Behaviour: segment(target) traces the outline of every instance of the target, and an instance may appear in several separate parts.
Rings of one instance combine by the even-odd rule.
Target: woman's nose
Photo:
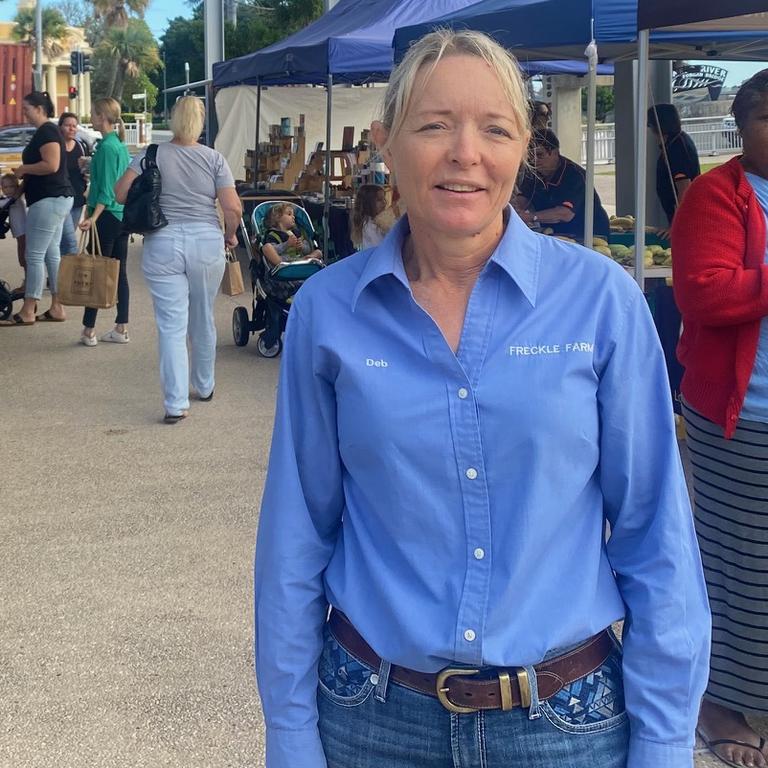
[[[476,129],[468,126],[460,128],[456,131],[451,149],[452,153],[452,161],[458,163],[461,167],[473,165],[479,162],[480,156],[480,138]]]

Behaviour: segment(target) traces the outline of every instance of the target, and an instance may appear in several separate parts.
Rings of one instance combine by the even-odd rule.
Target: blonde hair
[[[511,106],[519,128],[523,137],[530,132],[530,114],[528,98],[516,58],[509,52],[485,34],[475,31],[440,28],[415,42],[409,49],[401,62],[392,72],[384,98],[380,120],[389,134],[384,149],[399,132],[410,107],[414,86],[423,67],[431,65],[426,72],[427,79],[442,59],[448,56],[461,55],[475,56],[485,61],[498,79]]]
[[[266,226],[271,229],[277,229],[279,226],[279,221],[285,211],[295,210],[295,206],[289,202],[280,202],[273,205],[268,211],[265,218]]]
[[[102,98],[92,102],[92,113],[97,114],[115,127],[115,129],[121,141],[125,142],[125,131],[121,116],[121,106],[119,102],[112,98]]]
[[[170,123],[170,127],[174,137],[186,142],[196,142],[202,133],[205,120],[205,107],[201,99],[195,96],[184,96],[179,99],[172,108]]]

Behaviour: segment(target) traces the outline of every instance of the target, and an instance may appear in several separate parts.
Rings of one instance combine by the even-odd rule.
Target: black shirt
[[[61,150],[61,160],[58,171],[52,174],[40,175],[28,174],[24,176],[24,190],[26,202],[28,206],[48,197],[72,197],[74,193],[68,174],[64,141],[57,126],[47,121],[37,129],[29,143],[23,151],[22,158],[23,164],[34,164],[42,160],[41,147],[49,143],[57,143]]]
[[[79,166],[78,162],[81,157],[85,157],[88,153],[82,142],[76,139],[73,147],[71,151],[66,151],[66,158],[67,170],[70,181],[74,191],[74,197],[73,208],[79,208],[85,205],[85,197],[84,195],[87,183]]]
[[[656,170],[656,186],[657,196],[671,224],[675,209],[675,195],[672,180],[688,179],[693,180],[700,174],[700,166],[697,151],[692,139],[689,135],[682,131],[667,140],[665,144],[666,154],[669,164],[668,169],[665,159],[664,152],[660,152]]]
[[[561,156],[560,161],[552,177],[546,182],[531,170],[527,170],[520,186],[520,194],[527,199],[534,211],[541,211],[561,206],[568,208],[574,212],[574,218],[570,221],[542,225],[551,228],[556,233],[583,240],[586,185],[586,174],[584,169],[569,159]],[[595,235],[606,237],[610,229],[608,215],[602,206],[598,193],[594,190],[594,201],[593,230]]]

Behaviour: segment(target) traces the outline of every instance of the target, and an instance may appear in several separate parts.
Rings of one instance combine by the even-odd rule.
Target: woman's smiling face
[[[402,127],[390,142],[384,153],[407,209],[411,228],[420,227],[444,235],[463,237],[498,231],[503,209],[509,201],[529,137],[518,124],[513,108],[497,76],[484,60],[476,56],[457,54],[444,57],[430,73],[428,65],[418,74]],[[386,129],[378,123],[376,142],[381,147],[386,137]]]

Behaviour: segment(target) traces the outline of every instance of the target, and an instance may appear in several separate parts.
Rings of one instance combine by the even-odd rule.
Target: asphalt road
[[[220,295],[216,310],[219,339],[216,392],[211,403],[192,402],[190,418],[176,425],[163,425],[154,328],[149,297],[139,272],[139,243],[130,246],[131,316],[129,345],[79,346],[80,311],[72,307],[66,323],[0,329],[0,411],[3,417],[0,528],[0,767],[5,768],[251,767],[263,764],[263,729],[252,671],[252,561],[258,508],[267,459],[279,361],[258,358],[254,344],[236,349],[230,331],[231,313],[238,300]],[[0,277],[15,285],[20,278],[12,239],[0,240]],[[115,316],[112,310],[101,312],[96,331],[108,331]]]
[[[177,425],[164,425],[150,300],[139,271],[140,240],[130,248],[131,312],[130,345],[79,346],[80,312],[71,307],[67,323],[0,329],[0,411],[2,415],[0,537],[0,768],[246,768],[263,765],[263,726],[252,670],[252,561],[258,510],[267,460],[279,360],[258,358],[253,341],[245,348],[235,348],[230,329],[232,309],[249,298],[218,297],[216,312],[219,341],[215,398],[209,403],[192,402],[190,417]],[[21,280],[12,239],[0,240],[0,277],[15,285]],[[723,765],[698,745],[696,767]],[[108,331],[114,318],[112,310],[100,313],[97,331]],[[766,720],[756,724],[768,736]]]

